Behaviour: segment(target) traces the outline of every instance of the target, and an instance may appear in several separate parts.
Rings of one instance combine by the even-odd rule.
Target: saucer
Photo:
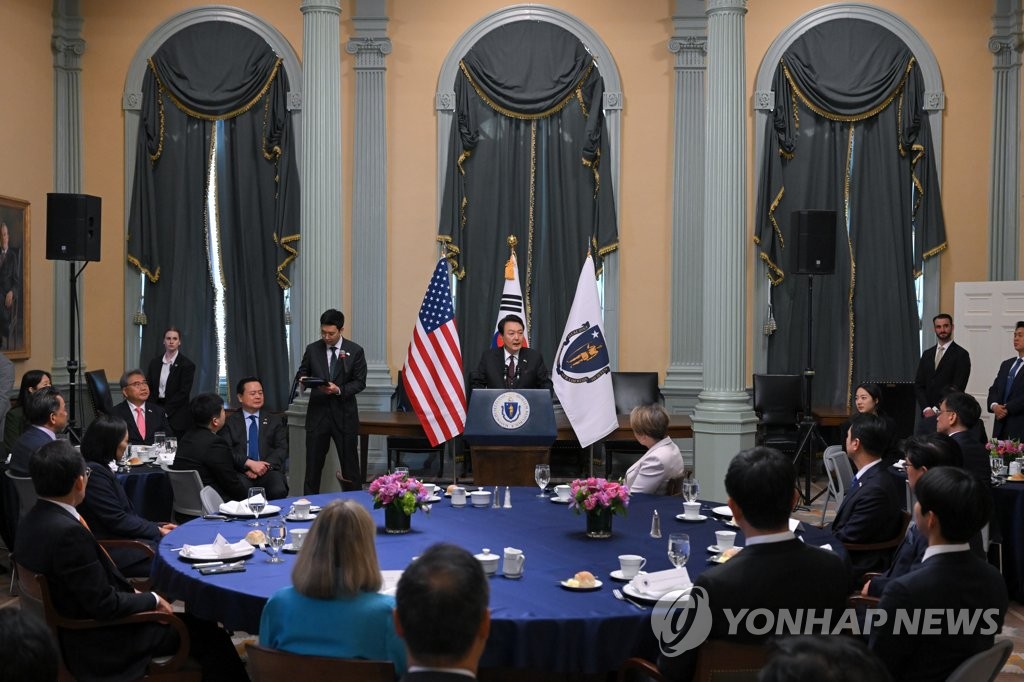
[[[609,576],[614,580],[622,582],[629,582],[634,578],[630,577],[625,577],[620,569],[617,569],[610,572]],[[640,575],[646,572],[641,570],[635,575]]]
[[[571,591],[578,591],[582,592],[593,591],[600,589],[603,583],[599,580],[595,580],[595,584],[593,586],[583,587],[572,587],[568,585],[568,581],[563,580],[559,582],[562,588]]]
[[[424,500],[424,502],[429,503],[436,503],[441,502],[442,498],[436,495],[432,495],[434,496],[429,497]]]
[[[692,523],[697,523],[705,521],[709,518],[704,515],[699,515],[693,518],[687,517],[683,514],[678,514],[674,517],[680,521]]]
[[[316,516],[312,513],[308,515],[303,517],[292,514],[288,514],[283,518],[287,521],[296,522],[311,522],[315,520]]]
[[[733,514],[730,508],[726,505],[721,505],[711,509],[712,513],[720,516],[732,518]]]
[[[732,549],[732,547],[728,548],[721,548],[716,544],[706,547],[707,551],[714,554],[718,554],[724,552],[729,550],[727,549]]]
[[[572,500],[572,498],[563,499],[556,496],[549,498],[552,503],[561,504],[569,504]]]

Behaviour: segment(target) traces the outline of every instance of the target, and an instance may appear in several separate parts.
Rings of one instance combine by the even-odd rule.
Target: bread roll
[[[574,579],[577,582],[579,586],[584,588],[596,586],[596,578],[590,571],[581,571],[575,574]]]
[[[251,544],[255,546],[267,545],[267,539],[265,533],[260,530],[252,530],[247,533],[244,539]]]

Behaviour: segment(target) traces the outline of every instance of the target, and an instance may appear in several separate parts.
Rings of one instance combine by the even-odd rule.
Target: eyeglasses
[[[140,380],[134,382],[128,383],[127,386],[130,387],[137,388],[141,386],[148,386],[148,381],[144,380]]]
[[[87,467],[83,473],[82,475],[83,475],[86,480],[88,480],[91,475],[92,471],[92,469]]]

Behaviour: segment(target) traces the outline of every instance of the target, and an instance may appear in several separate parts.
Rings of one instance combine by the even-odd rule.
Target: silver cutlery
[[[622,593],[618,588],[613,588],[612,592],[615,598],[621,601],[628,603],[636,608],[641,610],[645,610],[644,606],[636,602]]]

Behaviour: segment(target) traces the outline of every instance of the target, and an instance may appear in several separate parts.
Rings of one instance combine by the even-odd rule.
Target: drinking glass
[[[166,440],[166,432],[159,431],[154,433],[153,444],[155,448],[156,453],[163,452],[165,448]]]
[[[266,531],[267,539],[272,555],[267,563],[284,563],[279,554],[286,541],[287,533],[285,526],[279,521],[275,520],[267,521]]]
[[[547,497],[545,490],[551,479],[550,465],[546,464],[537,464],[535,467],[535,480],[541,491],[538,497]]]
[[[683,481],[682,486],[682,490],[685,501],[691,503],[696,502],[700,491],[700,487],[698,481],[694,478],[690,478]]]
[[[247,505],[254,515],[254,520],[247,525],[257,528],[260,525],[258,519],[266,504],[265,499],[265,491],[263,487],[251,487],[248,491]],[[257,501],[254,501],[254,498],[258,497]]]
[[[992,470],[992,474],[993,478],[997,478],[1000,472],[1003,465],[1002,457],[990,457],[990,465]]]
[[[396,466],[393,470],[393,474],[402,474],[405,478],[409,478],[409,468],[404,466]]]
[[[668,550],[668,557],[670,561],[675,568],[681,568],[686,564],[690,555],[690,539],[687,533],[673,533],[669,535]]]

